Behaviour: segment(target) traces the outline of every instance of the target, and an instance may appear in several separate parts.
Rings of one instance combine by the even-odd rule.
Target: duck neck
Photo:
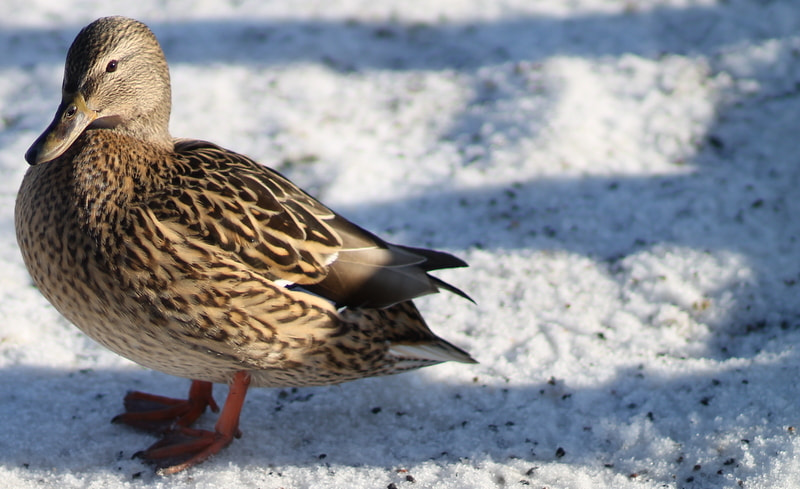
[[[79,219],[87,232],[99,247],[117,246],[124,235],[124,231],[131,221],[131,213],[137,203],[144,201],[156,190],[158,180],[157,175],[166,167],[169,152],[158,145],[145,142],[138,138],[134,139],[122,132],[104,129],[93,129],[85,132],[76,146],[81,148],[80,154],[73,158],[74,165],[73,176],[75,204],[79,212]]]
[[[145,114],[140,114],[123,120],[117,116],[101,117],[93,122],[89,129],[110,129],[115,133],[138,141],[146,145],[157,147],[165,151],[170,151],[173,147],[173,141],[168,129],[170,113],[169,98],[160,104],[158,109]]]

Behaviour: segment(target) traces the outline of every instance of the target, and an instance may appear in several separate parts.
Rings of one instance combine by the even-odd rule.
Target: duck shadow
[[[257,480],[280,480],[282,466],[313,468],[318,473],[332,475],[344,467],[384,468],[388,474],[422,465],[481,467],[487,463],[504,464],[511,475],[535,484],[539,466],[555,463],[586,466],[593,470],[658,482],[695,481],[706,487],[722,487],[749,471],[746,461],[752,457],[770,459],[774,446],[762,440],[777,437],[791,443],[796,419],[793,407],[800,393],[800,386],[790,382],[779,392],[770,391],[768,380],[789,370],[799,374],[797,352],[769,362],[714,373],[664,377],[644,366],[619,370],[608,380],[589,387],[573,387],[564,379],[503,386],[483,384],[479,378],[458,382],[422,372],[358,381],[339,386],[293,389],[251,389],[241,417],[244,436],[212,460],[192,471],[217,471],[231,463]],[[0,441],[0,465],[22,468],[34,478],[40,475],[84,477],[106,473],[128,480],[156,478],[147,467],[130,456],[154,441],[154,437],[108,422],[121,408],[126,387],[172,396],[184,396],[189,381],[135,368],[120,370],[95,369],[71,372],[29,367],[8,367],[0,380],[0,419],[4,419]],[[740,396],[751,399],[743,409],[734,413],[725,405]],[[211,429],[216,415],[205,414],[198,425]],[[217,386],[216,398],[222,401],[226,388]],[[653,457],[661,461],[653,468]],[[577,415],[585,422],[573,422]]]

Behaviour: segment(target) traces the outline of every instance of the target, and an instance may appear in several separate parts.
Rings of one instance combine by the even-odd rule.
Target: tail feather
[[[425,365],[430,365],[450,361],[454,361],[469,364],[474,364],[478,363],[465,351],[443,340],[432,343],[400,344],[392,344],[389,349],[388,353],[402,362],[421,363]]]
[[[428,278],[435,284],[438,289],[443,289],[455,294],[475,304],[475,301],[468,295],[460,289],[434,276],[428,275]]]

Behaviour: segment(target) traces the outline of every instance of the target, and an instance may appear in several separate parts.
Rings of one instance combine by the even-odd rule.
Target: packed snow
[[[794,0],[485,0],[181,1],[140,0],[114,6],[100,0],[4,0],[0,31],[0,441],[0,485],[11,488],[481,488],[796,488],[800,479],[800,194],[800,4]],[[156,438],[110,422],[130,389],[185,396],[190,382],[145,369],[101,348],[61,317],[32,286],[17,248],[13,220],[14,198],[27,166],[22,154],[49,122],[58,104],[65,52],[79,29],[99,16],[125,14],[146,22],[160,39],[171,67],[173,93],[172,135],[210,140],[277,168],[335,210],[390,241],[445,250],[465,259],[471,267],[437,274],[472,295],[477,306],[448,293],[418,300],[432,330],[472,353],[480,365],[445,364],[405,374],[316,388],[251,390],[242,413],[243,437],[205,464],[166,478],[131,456]],[[216,416],[207,413],[199,424],[212,428]],[[216,398],[224,401],[226,386],[216,386]]]

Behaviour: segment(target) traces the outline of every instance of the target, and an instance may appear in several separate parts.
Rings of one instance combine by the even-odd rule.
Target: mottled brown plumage
[[[178,426],[143,456],[176,471],[200,462],[223,447],[238,433],[238,413],[248,386],[302,386],[330,384],[376,375],[388,374],[451,360],[472,363],[470,355],[431,333],[411,299],[445,289],[466,297],[464,293],[426,273],[431,270],[467,265],[446,253],[389,244],[332,212],[276,172],[248,158],[203,141],[172,139],[169,133],[170,91],[168,67],[157,41],[146,25],[119,16],[96,20],[79,33],[67,56],[61,104],[52,123],[25,155],[31,166],[24,178],[16,203],[16,234],[28,270],[43,294],[64,316],[104,346],[142,365],[194,380],[191,397],[176,411],[171,401],[134,392],[120,421],[143,428],[175,419]],[[212,401],[209,382],[234,383],[215,433],[186,429]]]

